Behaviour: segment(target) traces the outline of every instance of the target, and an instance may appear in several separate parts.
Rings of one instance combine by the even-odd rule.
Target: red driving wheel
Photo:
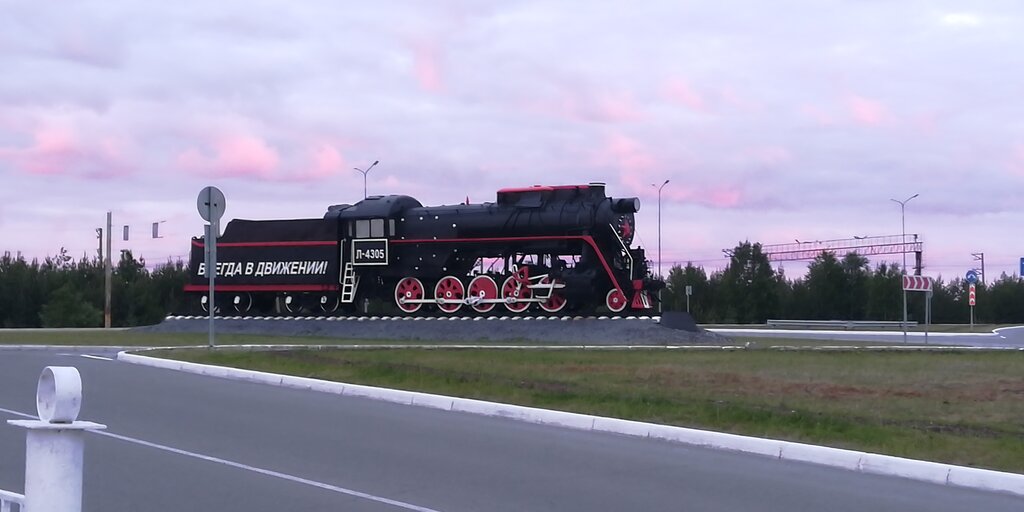
[[[475,297],[482,299],[496,299],[499,297],[497,284],[492,277],[485,275],[478,275],[470,282],[468,295],[473,309],[480,313],[486,313],[492,310],[497,303],[492,302],[472,302]]]
[[[400,280],[395,289],[395,298],[397,306],[403,311],[407,313],[414,313],[420,309],[422,303],[407,303],[406,300],[419,300],[424,298],[424,289],[422,284],[419,279],[412,277],[407,277]]]
[[[438,303],[438,308],[443,312],[451,314],[457,312],[461,307],[464,301],[465,291],[464,286],[459,279],[453,276],[445,276],[435,285],[434,296]]]
[[[559,292],[557,288],[552,288],[549,298],[545,301],[540,303],[540,307],[545,311],[551,313],[556,313],[562,310],[566,305],[567,301],[565,297]],[[558,284],[562,284],[562,281],[545,277],[540,280],[540,284],[550,284],[554,285]]]
[[[510,312],[516,313],[520,313],[528,309],[531,303],[521,300],[532,298],[532,290],[519,278],[515,275],[507,277],[502,286],[502,298],[506,300],[505,305]]]

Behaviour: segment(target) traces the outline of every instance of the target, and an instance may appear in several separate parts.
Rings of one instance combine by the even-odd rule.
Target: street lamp
[[[373,167],[377,165],[380,162],[375,160],[365,171],[359,168],[353,168],[363,174],[364,180],[364,199],[368,198],[367,197],[367,175]]]
[[[901,205],[901,215],[902,237],[901,241],[903,257],[903,265],[902,272],[904,276],[906,273],[906,258],[905,245],[906,241],[905,218],[905,205],[911,200],[919,196],[919,194],[915,194],[902,201],[895,199],[889,199]]]
[[[902,201],[895,199],[890,200],[900,204],[901,208],[901,224],[902,228],[901,251],[903,254],[903,266],[901,269],[902,275],[906,276],[906,254],[905,247],[906,241],[905,218],[905,205],[911,200],[919,196],[919,194],[915,194]],[[907,340],[907,293],[905,289],[903,291],[903,340],[905,344]],[[903,286],[901,282],[901,289]]]
[[[658,273],[659,277],[662,277],[662,267],[661,244],[661,193],[663,188],[671,181],[667,178],[661,186],[655,184],[651,184],[652,187],[657,188],[658,192]]]

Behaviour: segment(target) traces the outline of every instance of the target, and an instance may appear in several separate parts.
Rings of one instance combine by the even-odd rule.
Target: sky
[[[661,264],[693,262],[711,271],[727,265],[723,251],[745,240],[766,244],[900,234],[900,205],[890,200],[920,195],[905,205],[906,230],[923,239],[925,275],[953,278],[978,265],[971,253],[984,253],[989,277],[1019,272],[1024,212],[1024,5],[1018,1],[772,1],[397,1],[67,1],[57,10],[46,2],[0,1],[0,250],[40,258],[67,249],[72,256],[94,255],[106,212],[112,210],[115,235],[130,224],[131,240],[114,239],[114,250],[128,249],[152,263],[187,256],[189,238],[203,233],[195,196],[206,185],[218,186],[228,198],[225,220],[320,217],[329,205],[360,200],[364,176],[353,169],[380,162],[367,176],[369,194],[408,194],[429,205],[492,201],[502,187],[606,182],[610,196],[641,198],[637,241],[658,261],[658,184],[671,180],[661,191]],[[151,223],[160,222],[161,239],[149,239]],[[784,264],[788,275],[802,274],[801,263]]]

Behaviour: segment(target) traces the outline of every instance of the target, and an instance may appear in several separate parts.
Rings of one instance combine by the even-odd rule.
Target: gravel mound
[[[354,319],[306,319],[284,318],[258,319],[216,319],[217,333],[232,334],[299,336],[317,336],[341,339],[440,342],[536,342],[550,344],[583,345],[680,345],[729,343],[728,337],[701,330],[693,332],[662,327],[656,320],[627,318],[605,319],[588,318],[570,319],[491,319],[477,318]],[[208,320],[203,318],[169,319],[159,324],[133,329],[142,332],[207,332]]]

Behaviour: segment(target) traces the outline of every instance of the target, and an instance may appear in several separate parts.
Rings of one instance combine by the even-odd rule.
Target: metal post
[[[214,286],[216,271],[216,240],[219,229],[218,222],[215,221],[205,226],[205,238],[206,270],[209,284],[208,293],[208,301],[207,305],[209,322],[209,334],[208,347],[213,348],[215,345],[215,334],[214,321],[216,309],[215,304],[215,286]]]
[[[928,337],[931,318],[931,304],[933,293],[930,289],[926,293],[926,299],[925,322],[925,344],[928,345]]]
[[[901,275],[906,276],[906,240],[905,217],[905,205],[920,194],[915,194],[902,201],[895,199],[890,199],[901,205],[901,225],[902,229],[901,250],[903,257],[903,265],[901,269]],[[905,289],[903,291],[903,342],[907,344],[907,324],[908,320],[907,305],[907,293]]]
[[[111,300],[112,278],[112,263],[111,259],[112,245],[112,238],[111,234],[112,224],[112,212],[108,211],[106,218],[106,254],[104,260],[105,274],[104,287],[104,328],[111,328]]]
[[[907,325],[908,321],[907,306],[907,292],[904,288],[903,293],[903,341],[905,345],[907,342]]]
[[[667,178],[660,187],[652,183],[651,186],[657,188],[658,192],[658,271],[658,277],[663,279],[662,269],[662,265],[661,220],[661,197],[662,189],[671,181]],[[662,289],[659,289],[658,293],[659,313],[663,312]]]
[[[41,420],[8,420],[9,424],[27,429],[26,444],[25,499],[23,510],[34,512],[82,512],[82,490],[84,435],[85,431],[106,429],[105,425],[84,421],[76,421],[81,406],[81,378],[75,367],[46,367],[40,377],[37,392],[37,409]]]

